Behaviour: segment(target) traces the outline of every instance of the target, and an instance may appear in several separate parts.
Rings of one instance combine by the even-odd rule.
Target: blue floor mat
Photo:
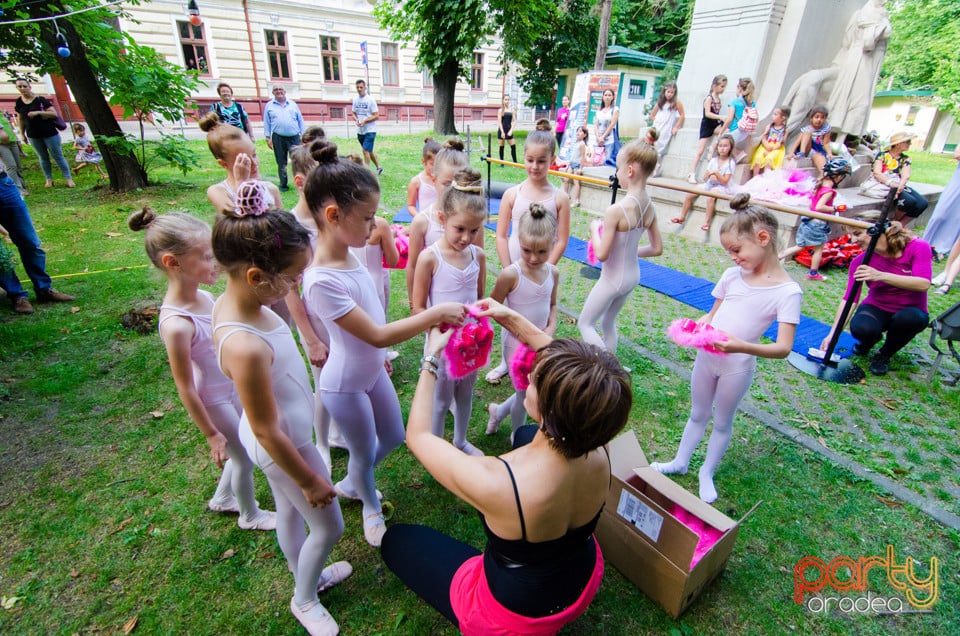
[[[678,301],[691,306],[704,313],[708,312],[714,304],[712,293],[714,282],[684,273],[643,259],[639,259],[641,275],[640,285],[661,293]],[[810,348],[819,349],[821,343],[830,331],[830,326],[807,316],[801,316],[796,332],[792,350],[805,356]],[[565,257],[588,266],[586,243],[583,239],[571,236],[564,254]],[[849,357],[856,341],[848,332],[842,332],[835,354],[843,358]],[[413,220],[405,206],[393,218],[393,222],[407,223]],[[763,335],[775,341],[777,333],[777,323],[775,322]],[[500,199],[491,199],[490,206],[491,216],[498,214]],[[485,223],[486,229],[496,232],[496,221]]]

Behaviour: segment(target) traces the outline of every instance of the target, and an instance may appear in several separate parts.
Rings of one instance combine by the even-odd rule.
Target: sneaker
[[[71,295],[59,292],[52,288],[47,288],[49,289],[39,291],[37,294],[38,301],[42,303],[59,302],[70,302],[76,299]]]
[[[290,189],[288,185],[280,185],[278,189],[282,192],[286,192]]]
[[[378,166],[377,171],[378,176],[383,174],[383,168]]]
[[[380,547],[383,537],[386,531],[385,519],[383,513],[373,513],[364,517],[364,536],[369,545],[373,547]]]
[[[890,366],[888,357],[879,353],[873,357],[869,367],[871,373],[878,376],[882,376],[888,373]]]
[[[252,530],[271,531],[276,529],[276,513],[271,511],[259,510],[252,518],[246,519],[242,516],[238,518],[238,525],[241,529],[248,530]]]
[[[339,626],[326,609],[319,601],[314,601],[309,603],[304,606],[298,606],[292,597],[290,604],[291,611],[296,618],[311,636],[335,636],[340,633]]]
[[[14,301],[13,308],[14,312],[21,314],[33,314],[35,310],[31,303],[30,303],[26,297],[19,297]]]
[[[825,281],[828,279],[818,272],[809,272],[806,277],[807,280],[818,281]]]
[[[853,346],[852,351],[853,355],[861,356],[865,356],[869,354],[870,348],[865,346],[862,343],[858,342]]]
[[[239,513],[239,505],[237,499],[231,495],[231,496],[222,500],[212,499],[208,501],[207,509],[211,511],[223,513]]]
[[[688,183],[695,185],[698,183],[695,173],[690,173],[686,179]]]
[[[322,572],[317,589],[318,594],[330,589],[343,581],[353,573],[353,569],[350,563],[346,561],[338,561],[325,568]]]

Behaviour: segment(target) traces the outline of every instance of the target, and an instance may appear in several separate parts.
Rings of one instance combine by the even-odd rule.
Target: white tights
[[[273,461],[261,467],[267,478],[276,503],[277,536],[280,547],[294,576],[295,584],[294,600],[300,606],[317,601],[317,587],[325,564],[333,547],[343,535],[344,525],[338,500],[322,508],[314,507],[308,503],[299,486]],[[322,458],[313,444],[307,444],[297,450],[314,471],[329,480],[330,476]],[[304,529],[304,521],[310,530],[308,535]]]
[[[381,504],[377,496],[374,478],[374,469],[385,457],[403,442],[405,435],[400,405],[395,389],[384,368],[380,366],[379,375],[370,391],[358,393],[322,392],[321,398],[331,417],[339,423],[349,454],[346,483],[342,484],[344,490],[356,492],[363,503],[363,518],[382,512]]]
[[[504,403],[490,405],[490,418],[488,428],[488,433],[494,425],[498,425],[508,414],[511,416],[511,433],[515,433],[518,428],[526,423],[527,413],[523,403],[525,398],[525,391],[514,391]]]
[[[728,357],[718,357],[701,351],[697,356],[691,377],[691,413],[683,433],[677,453],[672,463],[651,465],[657,470],[665,474],[686,473],[693,453],[703,436],[712,413],[713,419],[713,429],[709,440],[705,459],[699,473],[700,497],[708,503],[715,502],[717,495],[713,480],[714,473],[725,453],[731,439],[733,422],[738,405],[747,392],[752,382],[756,361],[754,357],[743,354],[734,354]]]
[[[225,464],[213,499],[219,501],[227,500],[232,494],[236,498],[241,518],[248,520],[253,519],[259,511],[255,500],[253,472],[254,466],[239,438],[238,426],[241,414],[237,406],[231,403],[225,403],[205,407],[215,427],[226,439],[227,454],[230,458]]]
[[[586,342],[605,349],[615,355],[618,343],[617,318],[619,313],[628,299],[634,286],[630,286],[626,291],[617,288],[601,277],[590,292],[581,311],[578,324],[582,339]],[[603,331],[603,338],[599,335],[596,326],[598,320]]]
[[[482,454],[465,439],[470,419],[472,407],[473,391],[478,375],[476,371],[456,380],[449,376],[445,367],[441,364],[435,387],[435,397],[433,405],[432,428],[434,435],[442,438],[444,434],[446,413],[453,404],[454,424],[453,443],[455,447],[469,454]]]
[[[321,392],[319,388],[319,379],[322,368],[311,364],[310,367],[313,379],[314,386],[316,387],[314,397],[314,425],[316,446],[331,473],[332,473],[332,468],[329,441],[332,426],[336,426],[329,414],[321,398]]]

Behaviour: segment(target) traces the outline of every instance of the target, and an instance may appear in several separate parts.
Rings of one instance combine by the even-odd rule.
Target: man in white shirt
[[[364,162],[368,167],[372,161],[378,174],[382,174],[383,170],[374,151],[374,146],[376,135],[376,122],[379,118],[378,106],[375,100],[367,94],[367,89],[365,81],[361,79],[356,81],[356,88],[358,96],[353,99],[352,106],[352,112],[357,128],[357,138],[363,150]]]

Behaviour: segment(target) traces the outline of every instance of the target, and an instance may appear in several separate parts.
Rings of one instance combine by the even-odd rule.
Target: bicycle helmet
[[[825,163],[823,170],[823,174],[830,177],[839,176],[845,177],[850,175],[852,171],[850,164],[847,160],[840,158],[833,158]]]

